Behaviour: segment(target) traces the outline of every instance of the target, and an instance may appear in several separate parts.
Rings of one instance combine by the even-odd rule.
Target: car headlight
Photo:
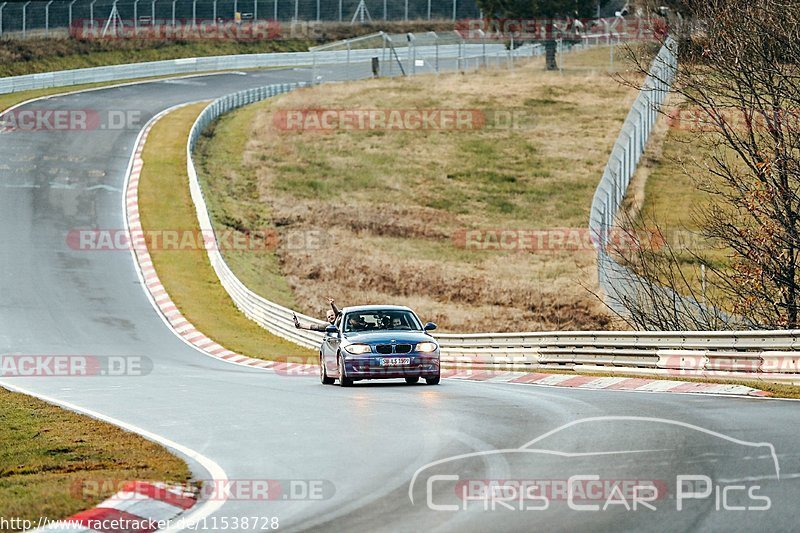
[[[352,354],[358,355],[371,352],[371,347],[366,344],[354,344],[345,346],[345,350]]]
[[[424,342],[417,344],[416,349],[419,352],[428,353],[433,352],[437,349],[437,345],[433,342]]]

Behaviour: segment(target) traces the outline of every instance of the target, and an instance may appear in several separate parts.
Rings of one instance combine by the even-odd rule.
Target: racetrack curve
[[[333,497],[310,501],[266,501],[229,499],[215,517],[279,517],[282,530],[413,531],[429,528],[442,531],[640,529],[655,531],[796,529],[795,507],[800,495],[800,456],[795,449],[800,430],[799,403],[786,401],[550,388],[522,385],[444,381],[439,388],[390,383],[360,384],[350,389],[322,386],[315,378],[283,376],[205,357],[171,333],[148,300],[129,252],[77,251],[68,246],[66,236],[74,228],[123,228],[122,191],[127,166],[140,127],[151,117],[171,106],[274,83],[308,80],[308,71],[287,69],[203,76],[179,81],[159,81],[57,97],[24,106],[39,109],[136,110],[143,114],[138,128],[79,132],[17,132],[0,135],[0,266],[0,353],[147,356],[153,363],[152,373],[139,377],[7,378],[0,381],[124,421],[192,449],[215,461],[232,480],[326,480],[336,488]],[[426,506],[426,468],[409,495],[409,485],[416,472],[431,462],[462,454],[518,448],[537,437],[578,419],[608,417],[661,417],[725,435],[727,439],[690,427],[652,420],[598,420],[566,428],[538,443],[558,452],[603,455],[499,454],[463,458],[434,467],[435,473],[469,479],[566,479],[571,476],[597,474],[603,479],[653,479],[674,486],[677,474],[707,475],[719,484],[757,486],[755,494],[769,497],[769,511],[716,510],[715,496],[684,502],[685,509],[678,513],[673,493],[654,502],[657,510],[626,511],[618,505],[605,511],[571,510],[562,497],[554,496],[546,510],[482,509],[473,502],[467,511],[435,511]],[[438,481],[432,485],[432,504],[452,503],[453,486]],[[772,443],[781,471],[777,481],[770,452],[743,443]],[[730,491],[730,504],[741,504],[741,492]],[[209,474],[191,461],[196,476],[204,480]]]

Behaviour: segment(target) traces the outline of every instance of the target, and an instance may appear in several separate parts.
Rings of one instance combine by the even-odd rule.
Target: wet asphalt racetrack
[[[72,249],[65,238],[75,228],[123,228],[122,195],[125,173],[139,129],[0,134],[0,353],[142,356],[152,362],[152,371],[141,377],[3,378],[2,383],[111,417],[170,440],[209,458],[233,481],[282,480],[281,487],[296,487],[295,499],[229,498],[212,517],[279,517],[281,530],[413,531],[646,530],[659,531],[797,530],[796,507],[800,497],[800,457],[796,450],[800,421],[797,402],[671,394],[581,390],[443,380],[437,387],[399,383],[361,383],[349,389],[323,386],[315,378],[286,376],[238,366],[204,356],[172,334],[146,297],[129,252],[89,252]],[[308,70],[282,69],[153,82],[63,96],[28,104],[27,108],[140,111],[142,122],[172,106],[272,83],[308,80]],[[647,505],[632,506],[632,498],[602,492],[585,499],[560,491],[572,476],[597,475],[601,481],[654,482],[660,493]],[[486,480],[535,480],[553,488],[519,498],[508,488],[491,498],[470,498],[492,483]],[[676,482],[680,475],[707,476],[693,490],[711,495],[678,501]],[[198,480],[210,475],[196,460],[189,460]],[[313,498],[303,496],[303,487],[323,487]],[[600,509],[573,509],[569,506],[599,504]]]

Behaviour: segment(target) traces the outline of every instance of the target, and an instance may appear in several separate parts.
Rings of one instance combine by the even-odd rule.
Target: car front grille
[[[411,352],[412,346],[411,344],[404,344],[390,345],[382,344],[380,345],[376,345],[376,349],[377,353],[382,354],[389,354],[396,353],[403,354]]]

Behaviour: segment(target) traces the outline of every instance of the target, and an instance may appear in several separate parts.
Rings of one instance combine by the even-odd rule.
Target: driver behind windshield
[[[350,331],[363,331],[367,329],[367,324],[361,315],[357,315],[353,314],[348,317],[348,323]]]

